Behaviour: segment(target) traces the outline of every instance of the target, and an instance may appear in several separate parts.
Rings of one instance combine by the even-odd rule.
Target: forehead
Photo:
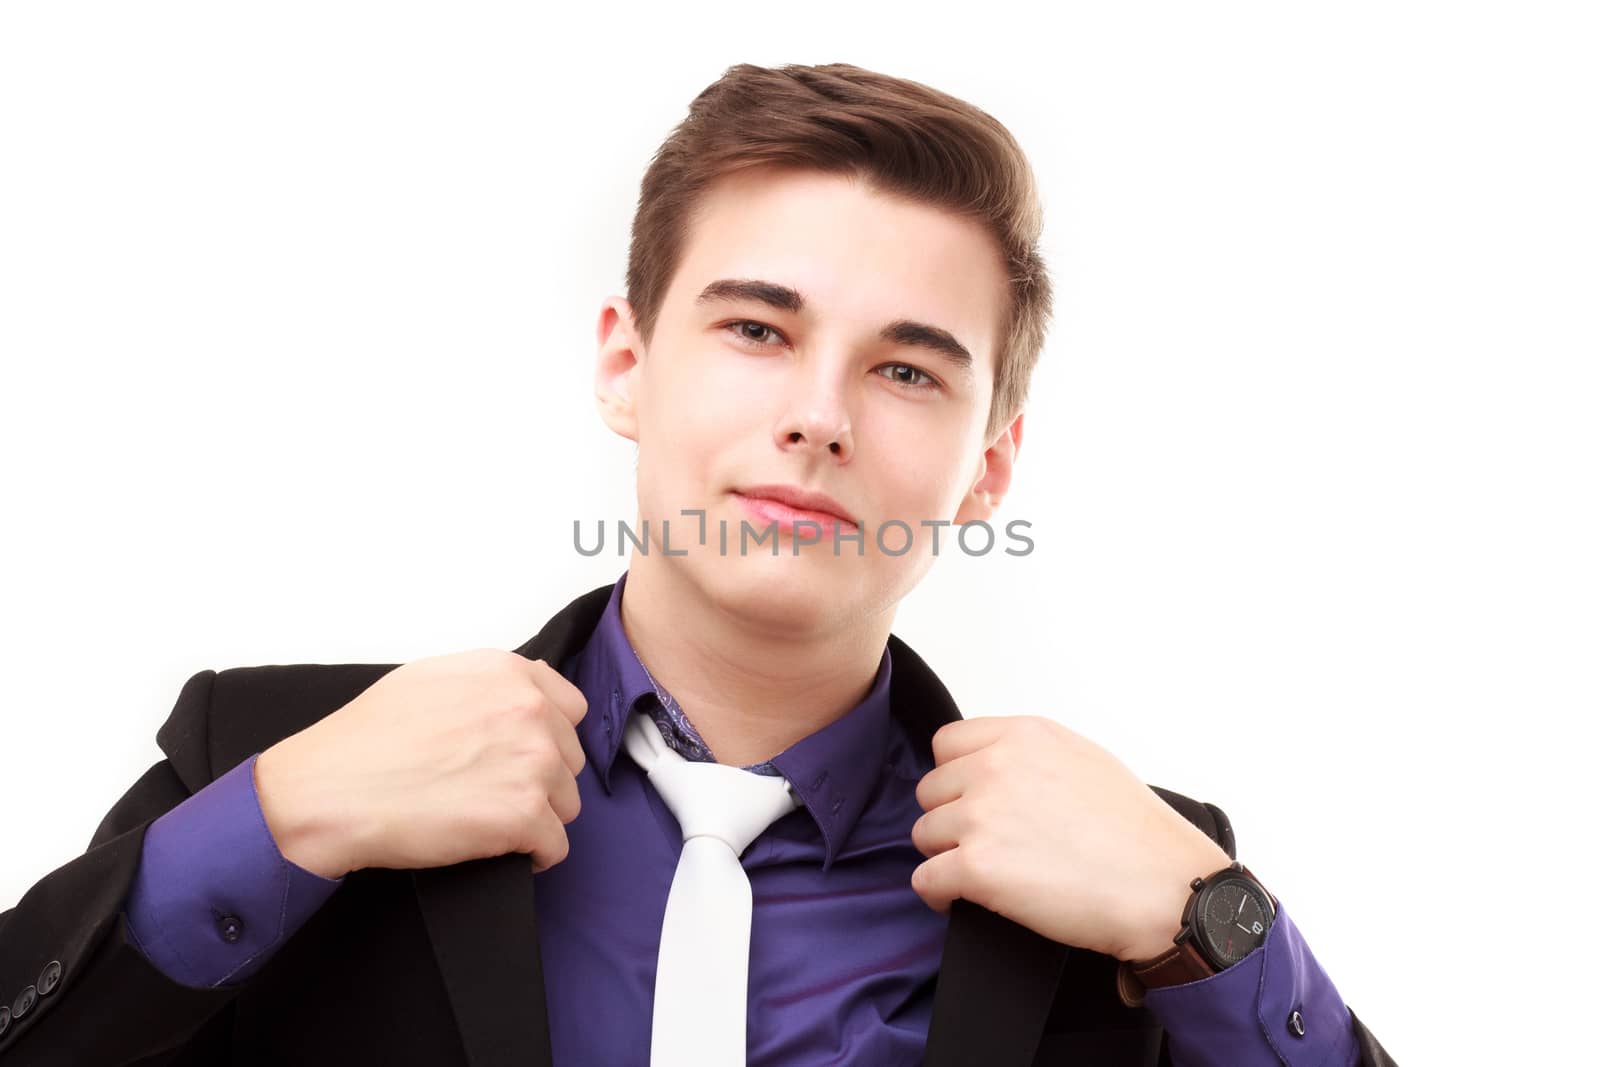
[[[766,168],[722,178],[700,199],[667,301],[692,313],[696,296],[711,282],[722,279],[755,279],[787,286],[805,295],[805,315],[842,329],[876,332],[886,322],[908,319],[935,325],[956,336],[971,352],[978,367],[992,367],[994,348],[1009,300],[1003,260],[997,243],[979,222],[877,190],[864,181],[821,172]]]

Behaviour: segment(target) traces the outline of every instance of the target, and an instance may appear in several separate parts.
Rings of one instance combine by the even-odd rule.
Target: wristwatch
[[[1264,943],[1275,918],[1277,902],[1242,863],[1235,861],[1225,868],[1190,882],[1192,892],[1184,909],[1181,928],[1175,936],[1173,948],[1153,958],[1121,962],[1116,970],[1119,999],[1130,1008],[1143,1004],[1146,989],[1196,981],[1219,973]]]

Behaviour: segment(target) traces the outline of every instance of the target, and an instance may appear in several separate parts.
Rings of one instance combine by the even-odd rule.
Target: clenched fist
[[[329,879],[366,867],[419,869],[518,852],[531,854],[536,873],[564,860],[569,846],[565,828],[581,811],[576,776],[587,762],[575,729],[588,709],[584,694],[546,662],[499,649],[479,649],[416,660],[396,667],[340,709],[262,752],[255,766],[256,785],[269,830],[286,859]]]

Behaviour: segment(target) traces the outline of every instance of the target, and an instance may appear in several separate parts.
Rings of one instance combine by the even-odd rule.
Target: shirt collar
[[[792,745],[769,761],[791,784],[822,832],[825,846],[824,873],[831,867],[877,786],[890,743],[890,654],[886,645],[868,695],[842,717]],[[576,731],[606,794],[611,794],[610,773],[622,744],[624,726],[641,701],[660,702],[655,687],[629,642],[620,620],[620,606],[627,575],[625,571],[614,585],[610,599],[590,639],[565,672],[585,694],[590,704]]]

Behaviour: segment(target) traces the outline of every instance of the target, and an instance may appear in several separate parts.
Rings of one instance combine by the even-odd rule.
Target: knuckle
[[[966,827],[969,833],[980,830],[987,826],[992,825],[995,812],[995,802],[987,792],[979,792],[964,800],[964,811]]]
[[[515,789],[516,803],[519,814],[525,817],[535,814],[548,803],[549,793],[543,782],[531,776],[524,776],[519,780]]]
[[[550,708],[550,702],[547,696],[535,686],[516,686],[506,699],[519,716],[525,719],[536,720],[543,716]]]
[[[964,884],[972,884],[972,880],[984,871],[988,852],[987,847],[976,841],[963,843],[956,851],[955,862],[959,869]]]
[[[556,766],[564,763],[559,747],[554,740],[546,731],[536,729],[529,732],[525,739],[523,751],[536,774],[543,776]]]
[[[991,777],[1004,771],[1007,760],[1007,754],[999,750],[1000,745],[991,745],[971,755],[974,765],[980,774]]]
[[[551,844],[544,859],[547,865],[553,865],[562,861],[568,856],[570,845],[567,835],[562,830]]]
[[[463,654],[474,668],[491,668],[497,664],[503,654],[502,650],[486,647],[477,647]]]
[[[489,718],[493,724],[510,732],[519,732],[527,729],[537,717],[537,707],[519,694],[497,700],[489,714]]]

